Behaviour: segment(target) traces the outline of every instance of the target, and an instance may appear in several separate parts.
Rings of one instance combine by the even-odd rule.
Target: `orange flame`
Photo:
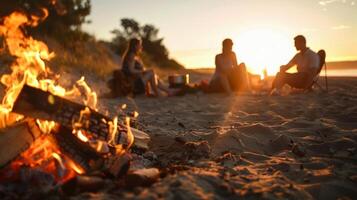
[[[14,103],[22,88],[25,84],[42,89],[58,96],[74,97],[79,96],[84,96],[83,101],[87,107],[97,110],[97,95],[87,84],[84,77],[77,81],[76,86],[68,91],[57,83],[52,77],[60,77],[56,75],[46,66],[46,62],[53,58],[55,54],[50,52],[46,44],[31,37],[26,37],[20,29],[24,26],[35,26],[44,19],[34,16],[29,17],[19,12],[15,12],[5,18],[2,25],[0,25],[0,36],[5,38],[6,48],[10,54],[16,58],[15,62],[11,66],[12,71],[11,74],[5,74],[1,76],[0,80],[6,87],[5,95],[0,106],[0,128],[6,127],[15,121],[23,118],[23,116],[10,113]],[[45,161],[50,160],[50,164],[46,166],[45,171],[53,172],[56,166],[71,169],[65,177],[59,178],[61,180],[67,180],[77,174],[84,173],[84,170],[69,159],[51,144],[50,140],[43,137],[42,139],[38,139],[30,148],[21,155],[21,161],[16,161],[11,164],[13,168],[19,167],[24,164],[33,167],[42,166]],[[73,132],[81,141],[88,142],[92,139],[84,132],[80,131],[81,128],[88,125],[86,116],[90,114],[90,110],[87,108],[80,112],[80,119],[73,122]],[[52,121],[35,120],[43,133],[50,134],[58,124]],[[118,153],[122,153],[133,144],[134,138],[131,132],[129,118],[126,121],[127,131],[127,144],[125,150],[122,145],[116,145]],[[118,120],[116,117],[113,121],[108,122],[110,129],[111,140],[106,142],[115,144],[113,140],[118,132],[117,128]],[[51,103],[55,100],[50,94],[47,101]],[[103,145],[101,140],[97,148],[101,149]],[[48,15],[47,11],[44,11],[44,16]],[[123,110],[127,106],[122,105]],[[82,95],[80,91],[85,91]],[[135,113],[136,118],[139,113]]]
[[[24,26],[36,26],[41,19],[38,17],[33,16],[29,19],[23,14],[19,12],[15,12],[5,18],[3,25],[0,25],[0,35],[4,37],[10,54],[16,57],[16,60],[11,67],[13,73],[3,75],[1,78],[1,83],[7,86],[6,93],[0,106],[0,128],[7,126],[9,121],[8,116],[12,109],[15,100],[24,84],[39,88],[45,91],[48,91],[58,96],[77,95],[81,95],[73,91],[76,89],[68,91],[61,86],[57,85],[55,80],[51,79],[50,76],[54,76],[50,69],[46,66],[45,61],[48,61],[56,55],[49,52],[47,45],[42,42],[35,40],[31,37],[25,37],[20,28]],[[86,99],[84,99],[85,104],[89,105],[91,108],[96,109],[97,99],[96,93],[92,91],[82,77],[77,83],[80,86],[84,88],[86,92]],[[48,133],[53,129],[55,123],[38,121],[41,129]],[[45,15],[48,11],[44,11]]]
[[[84,142],[88,142],[89,141],[88,137],[87,137],[83,134],[81,130],[77,131],[77,134],[76,134],[78,138]]]
[[[128,144],[127,149],[131,147],[134,141],[134,136],[131,130],[130,123],[130,118],[128,117],[126,117],[126,121],[127,133],[127,140]]]
[[[10,164],[10,169],[17,171],[23,166],[27,166],[33,168],[35,168],[48,173],[57,172],[56,168],[59,167],[63,172],[63,174],[59,173],[55,173],[56,180],[62,182],[69,180],[77,174],[81,174],[84,173],[83,169],[77,165],[64,155],[60,153],[60,150],[56,148],[56,145],[53,145],[48,138],[45,136],[38,139],[31,145],[29,149],[21,154],[19,158]],[[74,169],[72,170],[68,170],[66,169]]]
[[[6,86],[5,94],[0,107],[0,128],[6,127],[15,121],[23,118],[22,116],[11,113],[12,107],[24,84],[39,88],[45,91],[48,91],[57,96],[65,96],[70,95],[77,96],[81,94],[74,88],[69,91],[56,83],[56,79],[50,78],[55,76],[47,66],[46,68],[46,62],[53,58],[55,54],[50,52],[46,44],[29,37],[25,36],[21,30],[21,27],[28,26],[37,26],[40,21],[45,19],[34,16],[29,18],[24,14],[19,12],[15,12],[4,19],[3,24],[0,25],[0,36],[4,38],[6,48],[11,55],[15,57],[15,60],[11,66],[12,73],[2,75],[0,79],[1,83]],[[77,173],[84,173],[82,169],[69,159],[64,162],[63,156],[59,150],[54,148],[50,141],[45,139],[40,139],[33,144],[31,148],[23,153],[21,162],[13,162],[13,165],[25,164],[34,167],[38,166],[46,160],[53,158],[56,163],[61,167],[65,166],[72,170],[68,176],[72,176]],[[96,110],[97,98],[96,93],[92,91],[82,77],[77,83],[81,87],[85,89],[86,94],[85,104]],[[49,134],[57,124],[52,121],[35,120],[42,132]],[[76,132],[77,137],[83,141],[89,141],[81,131]],[[55,164],[51,164],[46,170],[53,171]],[[50,95],[47,102],[51,103],[53,100]],[[47,10],[43,11],[45,18],[48,14]],[[40,154],[40,159],[36,156],[35,155]],[[67,179],[67,176],[62,179]]]

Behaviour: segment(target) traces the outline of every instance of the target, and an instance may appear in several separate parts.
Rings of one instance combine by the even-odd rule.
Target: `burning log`
[[[78,165],[87,173],[92,172],[97,170],[106,172],[110,175],[117,178],[127,173],[129,168],[132,157],[129,153],[117,154],[112,154],[108,153],[104,154],[99,152],[91,147],[88,143],[82,141],[76,136],[68,129],[64,127],[61,127],[49,136],[52,143],[56,144],[58,148],[61,152],[67,156]]]
[[[13,160],[21,153],[28,149],[33,142],[42,135],[42,133],[34,120],[27,120],[14,124],[11,126],[4,129],[0,130],[0,167],[4,166],[8,163]]]
[[[48,92],[42,91],[42,90],[25,85],[16,101],[14,105],[13,112],[15,112],[27,116],[44,120],[49,120],[57,122],[68,129],[72,129],[74,121],[80,119],[80,114],[86,107],[83,105],[55,96]],[[111,119],[96,111],[90,109],[90,116],[88,116],[87,120],[81,128],[89,133],[94,135],[98,139],[107,141],[111,139],[110,126],[108,123]],[[131,131],[134,136],[134,146],[146,150],[148,149],[148,144],[150,141],[150,136],[144,132],[131,127]],[[126,136],[127,130],[125,126],[119,124],[117,128],[118,133],[113,141],[117,144],[125,144],[127,140]]]
[[[109,122],[112,121],[110,118],[85,106],[60,97],[36,88],[25,85],[19,95],[13,107],[13,112],[21,114],[33,118],[57,122],[68,129],[72,130],[74,123],[81,118],[81,111],[88,109],[89,111],[82,122],[83,126],[79,128],[84,130],[98,139],[106,141],[113,140],[115,144],[119,144],[128,145],[121,141],[121,137],[122,133],[126,134],[128,129],[123,125],[118,125],[117,129],[118,133],[115,138],[112,138],[111,129]]]
[[[34,26],[43,19],[27,16],[19,12],[15,12],[6,17],[0,25],[0,34],[3,38],[8,51],[14,58],[11,67],[13,73],[1,75],[1,82],[6,88],[4,98],[0,107],[0,127],[5,127],[19,120],[21,116],[13,115],[17,113],[33,119],[0,131],[5,133],[0,134],[0,167],[14,160],[0,172],[0,181],[6,180],[2,176],[12,178],[15,182],[19,180],[32,185],[31,181],[35,179],[41,185],[51,185],[56,182],[64,182],[79,174],[96,170],[107,172],[116,178],[127,172],[130,162],[130,156],[126,151],[134,140],[130,128],[84,105],[70,101],[59,96],[75,94],[67,91],[62,87],[56,84],[56,80],[52,78],[52,74],[45,64],[45,60],[49,61],[55,55],[48,51],[48,47],[44,43],[25,36],[22,31],[26,26]],[[97,101],[95,92],[92,92],[85,82],[84,77],[76,83],[83,89],[87,104],[95,106]],[[140,148],[145,149],[150,138],[143,133],[135,131],[142,142]],[[52,129],[60,124],[59,130]],[[76,183],[88,182],[80,180]],[[43,178],[50,181],[42,182]],[[37,89],[31,86],[42,88]],[[84,184],[86,188],[89,184]]]
[[[101,168],[104,162],[104,157],[101,155],[88,145],[80,140],[73,134],[71,130],[67,129],[68,128],[61,127],[59,130],[49,136],[52,143],[56,145],[61,151],[63,153],[71,159],[77,164],[86,172],[96,170]]]

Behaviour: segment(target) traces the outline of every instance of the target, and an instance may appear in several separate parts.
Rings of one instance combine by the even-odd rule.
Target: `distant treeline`
[[[63,46],[63,48],[70,51],[74,55],[78,54],[78,58],[82,52],[76,52],[76,49],[83,49],[83,43],[91,43],[92,48],[98,44],[102,49],[104,45],[111,49],[118,55],[122,55],[125,50],[128,40],[133,37],[141,38],[143,42],[144,52],[143,58],[146,63],[165,69],[178,69],[185,68],[174,60],[169,58],[169,53],[163,42],[163,38],[158,37],[159,29],[151,25],[146,25],[140,26],[139,23],[132,19],[121,19],[119,22],[120,27],[113,27],[113,38],[111,41],[103,42],[96,41],[95,37],[87,33],[81,29],[81,25],[91,22],[85,18],[90,14],[91,8],[91,0],[0,0],[0,23],[2,23],[3,19],[14,11],[19,11],[31,15],[35,15],[42,18],[48,14],[47,18],[42,21],[38,26],[33,28],[29,27],[26,28],[26,33],[40,39],[46,38],[50,38]]]
[[[113,49],[120,54],[123,54],[126,48],[128,40],[134,37],[141,38],[144,52],[144,57],[154,63],[158,66],[162,68],[177,69],[181,69],[184,67],[178,63],[174,60],[169,58],[169,53],[167,49],[163,44],[163,38],[159,38],[158,35],[159,30],[155,26],[148,24],[141,26],[138,22],[132,19],[125,18],[120,21],[121,27],[112,31],[115,36],[111,42],[111,45]]]
[[[82,24],[87,23],[86,18],[90,13],[91,9],[90,0],[0,0],[0,18],[2,22],[4,17],[9,15],[15,11],[19,11],[28,15],[29,16],[36,16],[43,19],[48,13],[48,15],[37,27],[31,28],[27,27],[26,31],[33,36],[39,35],[41,36],[46,35],[56,39],[64,44],[69,44],[73,41],[78,40],[84,40],[89,39],[89,35],[80,30]]]

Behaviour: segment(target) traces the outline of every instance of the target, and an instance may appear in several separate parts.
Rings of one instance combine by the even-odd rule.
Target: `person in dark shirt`
[[[140,57],[140,54],[142,50],[142,44],[140,39],[133,38],[129,42],[128,47],[123,57],[122,67],[122,71],[125,75],[130,77],[134,79],[134,94],[147,94],[151,96],[161,96],[161,91],[165,92],[169,96],[175,95],[175,91],[168,88],[164,86],[161,82],[158,77],[152,69],[145,69],[142,61]],[[153,94],[147,89],[149,84],[152,90],[153,90]]]

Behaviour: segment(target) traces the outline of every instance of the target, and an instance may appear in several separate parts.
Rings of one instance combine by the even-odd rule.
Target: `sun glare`
[[[235,44],[234,46],[236,54],[237,54],[238,62],[243,62],[247,65],[248,71],[254,74],[258,74],[262,75],[265,68],[267,71],[268,75],[274,75],[278,72],[281,65],[286,64],[290,60],[294,53],[293,39],[287,35],[281,32],[271,29],[250,29],[239,34],[239,35],[235,40]]]

